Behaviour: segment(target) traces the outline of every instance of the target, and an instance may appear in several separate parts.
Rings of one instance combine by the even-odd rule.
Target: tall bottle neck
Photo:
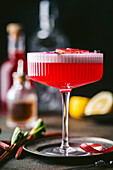
[[[39,19],[40,29],[45,30],[49,30],[50,28],[50,19],[49,12],[50,2],[47,0],[43,0],[45,1],[41,1],[39,5]]]
[[[17,39],[13,39],[15,38],[13,36],[9,34],[8,37],[8,55],[9,59],[20,59],[24,58],[25,48],[25,38],[23,34],[19,35]]]
[[[52,7],[52,4],[53,2],[49,0],[41,0],[39,6],[39,27],[38,36],[43,39],[44,38],[46,38],[46,35],[47,37],[49,33],[54,29],[55,25],[55,21],[56,17],[55,10],[57,10],[57,7],[56,6]]]

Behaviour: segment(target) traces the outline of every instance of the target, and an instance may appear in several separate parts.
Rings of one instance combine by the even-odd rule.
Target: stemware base
[[[104,138],[92,137],[75,137],[69,138],[69,142],[70,146],[75,148],[76,150],[75,152],[66,154],[59,154],[59,150],[56,149],[59,148],[61,144],[61,137],[48,137],[50,138],[36,139],[38,140],[28,142],[25,146],[24,144],[24,150],[38,156],[38,160],[40,158],[41,160],[45,162],[58,164],[69,165],[78,165],[93,164],[99,160],[104,160],[105,162],[109,160],[113,157],[113,152],[106,153],[102,154],[95,154],[93,155],[83,151],[81,153],[80,144],[83,143],[87,143],[89,144],[98,143],[102,144],[105,148],[111,148],[109,147],[113,146],[113,141]],[[54,149],[55,147],[55,151]],[[54,154],[53,152],[54,150]]]
[[[60,149],[60,147],[56,147],[56,148],[51,147],[47,149],[46,150],[46,154],[52,155],[55,156],[69,156],[67,157],[72,156],[86,156],[90,154],[84,151],[79,147],[74,148],[76,147],[70,147],[66,150],[65,151]]]
[[[66,152],[62,152],[61,147],[60,149],[62,138],[60,137],[49,137],[51,138],[38,139],[38,141],[35,141],[27,145],[25,150],[30,151],[35,154],[37,154],[41,156],[52,157],[60,157],[58,158],[67,157],[84,157],[88,157],[93,156],[89,153],[81,149],[80,146],[83,143],[91,144],[98,143],[102,144],[105,148],[109,148],[109,147],[113,146],[113,141],[111,141],[107,139],[92,137],[69,137],[69,147]],[[97,155],[99,155],[98,153]],[[101,153],[100,155],[102,155]]]

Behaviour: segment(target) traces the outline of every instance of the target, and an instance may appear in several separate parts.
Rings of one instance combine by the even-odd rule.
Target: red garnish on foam
[[[94,144],[90,145],[85,143],[82,143],[80,146],[80,148],[87,152],[94,153],[106,153],[112,151],[113,151],[113,146],[109,148],[108,149],[104,148],[104,146],[100,144]],[[102,149],[99,150],[94,148],[99,147]]]
[[[71,48],[67,48],[65,49],[56,49],[55,53],[62,54],[74,53],[78,54],[86,52],[90,52],[87,50],[83,50]]]
[[[70,53],[70,50],[66,49],[56,49],[55,53],[62,54]]]

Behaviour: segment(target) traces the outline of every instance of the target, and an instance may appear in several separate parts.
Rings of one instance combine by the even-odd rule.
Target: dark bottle
[[[59,14],[57,5],[55,0],[41,0],[39,4],[38,11],[39,11],[38,20],[38,28],[37,30],[31,38],[29,42],[29,50],[30,52],[34,52],[53,51],[57,48],[65,48],[70,46],[69,42],[67,38],[61,31],[58,26],[58,18]],[[36,83],[39,99],[39,111],[59,111],[58,108],[61,109],[60,104],[60,95],[57,89],[53,88],[54,87],[49,87],[45,85],[39,84],[41,83]]]
[[[1,101],[1,105],[2,113],[5,113],[7,109],[6,98],[6,96],[7,92],[13,83],[12,74],[12,73],[17,71],[17,64],[19,59],[22,59],[24,62],[24,69],[27,74],[27,62],[25,58],[25,37],[22,31],[22,26],[20,24],[12,23],[7,25],[8,39],[8,60],[4,62],[1,66],[0,84]]]

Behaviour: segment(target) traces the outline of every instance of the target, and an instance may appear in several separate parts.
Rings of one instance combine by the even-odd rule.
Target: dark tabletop
[[[25,155],[23,159],[17,160],[14,158],[11,159],[6,162],[1,168],[2,169],[31,169],[50,170],[59,169],[57,170],[64,169],[88,169],[101,169],[101,165],[100,167],[93,166],[93,167],[89,165],[89,167],[85,166],[79,166],[65,165],[60,165],[50,162],[52,163],[48,163],[34,155],[27,153],[25,153]],[[113,140],[113,125],[111,124],[102,124],[94,122],[94,120],[90,119],[77,120],[75,119],[69,118],[69,135],[74,136],[84,136],[93,137],[91,136],[106,138],[112,140]],[[40,116],[44,121],[45,124],[47,128],[47,132],[61,132],[61,115],[59,114],[43,114],[45,115]],[[6,126],[6,117],[4,116],[0,116],[0,127],[2,127],[2,132],[0,135],[0,140],[10,140],[12,134],[14,130],[7,127]],[[113,169],[111,166],[108,166],[109,169]]]

